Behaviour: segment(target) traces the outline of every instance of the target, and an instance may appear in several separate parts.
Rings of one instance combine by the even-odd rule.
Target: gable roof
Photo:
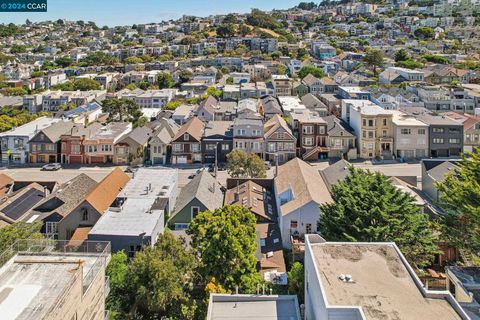
[[[321,80],[317,78],[316,77],[309,73],[308,75],[304,77],[302,81],[308,86],[310,86],[314,85],[315,82],[319,82]]]
[[[343,159],[340,160],[320,171],[319,172],[327,187],[330,193],[332,190],[332,185],[336,184],[339,182],[344,180],[349,174],[348,168],[350,165],[350,163]]]
[[[46,128],[41,130],[39,134],[42,133],[52,142],[57,142],[63,134],[72,129],[75,125],[73,122],[69,122],[62,121],[55,123],[50,126]]]
[[[218,103],[217,99],[210,95],[206,98],[206,99],[202,101],[196,109],[196,113],[197,112],[201,109],[203,109],[207,111],[208,113],[213,114],[214,114],[215,108]]]
[[[286,133],[290,135],[293,140],[295,138],[294,137],[287,123],[286,122],[280,115],[276,114],[271,118],[264,124],[264,133],[265,131],[264,137],[267,138],[271,135],[279,128],[283,128],[286,132]]]
[[[261,98],[260,97],[260,102],[263,106],[264,115],[265,114],[283,114],[282,107],[280,103],[277,98],[269,95]]]
[[[316,169],[309,164],[298,158],[295,158],[280,166],[279,166],[277,178],[274,179],[278,195],[290,189],[292,190],[293,195],[293,199],[280,206],[281,215],[286,215],[295,210],[307,204],[312,201],[318,204],[330,203],[333,201],[325,183]]]
[[[259,217],[265,220],[270,221],[274,221],[276,217],[273,217],[267,213],[265,206],[266,205],[264,200],[265,194],[264,188],[251,180],[248,180],[243,183],[233,188],[226,191],[225,198],[225,204],[234,205],[239,205],[249,209],[253,213]]]
[[[32,210],[29,215],[39,214],[42,219],[49,216],[54,212],[63,217],[67,216],[84,198],[92,189],[96,186],[97,182],[85,174],[83,173],[59,186],[59,188],[36,206]],[[39,210],[42,206],[55,198],[59,201],[59,205],[55,208],[47,211]]]
[[[141,127],[138,127],[127,133],[119,140],[119,144],[129,138],[131,139],[140,145],[145,145],[148,141],[152,135],[152,133],[151,129],[145,126]]]
[[[195,198],[203,204],[208,210],[213,211],[214,209],[222,207],[224,197],[221,186],[213,176],[207,170],[202,170],[199,174],[194,177],[187,185],[185,185],[177,199],[172,217],[174,216],[186,206]]]
[[[192,117],[188,122],[181,126],[172,140],[175,140],[183,136],[183,134],[187,133],[193,137],[197,140],[200,141],[205,125],[201,120],[196,117]]]
[[[130,177],[119,168],[116,168],[101,181],[85,196],[85,201],[89,203],[93,207],[101,214],[111,205],[119,193],[129,181]]]

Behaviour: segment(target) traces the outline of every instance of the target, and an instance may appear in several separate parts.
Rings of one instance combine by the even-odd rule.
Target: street
[[[64,183],[82,173],[87,175],[96,181],[100,181],[116,167],[95,167],[65,168],[58,171],[42,171],[37,167],[26,167],[24,168],[10,168],[1,170],[0,172],[8,175],[16,181],[56,181],[59,183]],[[406,163],[373,164],[369,162],[356,162],[352,164],[356,167],[381,172],[388,176],[421,176],[421,168],[419,163],[410,164]],[[190,180],[189,177],[204,167],[200,165],[194,166],[186,166],[178,168],[179,176],[178,180],[179,188],[183,188]],[[226,170],[217,172],[217,179],[220,184],[226,186],[226,181],[229,176]],[[310,163],[319,170],[322,170],[329,166],[327,161]],[[274,166],[267,171],[267,178],[273,178],[275,171]],[[123,170],[126,167],[119,167]]]

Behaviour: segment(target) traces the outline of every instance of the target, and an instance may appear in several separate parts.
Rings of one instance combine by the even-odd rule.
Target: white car
[[[46,171],[56,171],[61,169],[62,168],[60,163],[51,163],[43,166],[41,170]]]

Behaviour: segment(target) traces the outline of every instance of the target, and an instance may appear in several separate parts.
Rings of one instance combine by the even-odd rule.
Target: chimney
[[[48,195],[48,187],[46,186],[43,187],[44,191],[44,195],[43,193],[45,199]]]

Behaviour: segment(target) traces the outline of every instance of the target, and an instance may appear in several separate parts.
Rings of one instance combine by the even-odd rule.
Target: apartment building
[[[428,125],[412,116],[396,110],[392,112],[393,116],[392,120],[393,124],[393,140],[394,138],[393,152],[395,156],[401,159],[409,160],[415,158],[423,158],[428,156],[428,152],[429,132]]]
[[[4,295],[0,303],[0,311],[3,319],[31,320],[29,319],[48,320],[81,319],[104,320],[106,315],[105,300],[109,292],[109,282],[105,275],[106,267],[110,259],[110,244],[106,242],[77,242],[55,241],[51,239],[28,239],[19,240],[3,252],[1,256],[10,259],[2,259],[0,266],[0,286],[3,290]]]
[[[84,142],[85,138],[88,138],[91,133],[99,131],[102,126],[100,123],[94,123],[87,127],[80,125],[76,125],[72,127],[69,131],[62,134],[60,138],[61,142],[61,155],[60,159],[61,163],[72,164],[82,164],[87,163],[87,159],[85,155],[85,149]]]
[[[90,103],[94,100],[99,100],[103,99],[106,95],[106,90],[92,90],[88,91],[56,91],[44,93],[42,96],[42,111],[57,112],[61,106],[71,103],[77,106],[85,105]]]
[[[61,148],[61,136],[72,129],[76,124],[69,122],[60,121],[36,132],[36,134],[29,140],[29,163],[51,163],[60,162]]]
[[[387,159],[391,159],[393,154],[393,125],[392,121],[393,115],[390,110],[386,110],[375,104],[370,101],[364,100],[342,100],[342,119],[354,129],[358,143],[358,149],[360,158],[369,159],[376,158]]]
[[[126,99],[130,99],[134,101],[142,108],[163,108],[169,102],[174,98],[177,91],[176,89],[148,90],[145,91],[141,90],[127,91],[128,89],[120,96]]]
[[[292,90],[289,77],[286,75],[272,75],[273,84],[275,91],[275,95],[278,96],[291,96],[292,94]]]
[[[0,133],[1,148],[0,150],[2,163],[11,164],[23,164],[28,162],[29,158],[28,158],[30,149],[29,146],[29,142],[35,135],[39,131],[44,129],[60,121],[60,119],[56,119],[45,117],[40,117],[28,123],[5,132]]]
[[[329,150],[327,146],[327,138],[328,134],[327,126],[327,122],[316,113],[309,110],[300,110],[292,113],[290,115],[292,122],[293,133],[297,141],[297,156],[302,157],[303,160],[310,160],[310,161],[327,158]]]
[[[146,247],[153,247],[159,236],[164,231],[165,217],[173,211],[178,193],[178,170],[159,167],[139,168],[133,176],[119,193],[115,200],[89,232],[87,237],[91,241],[110,241],[113,253],[122,250],[131,258],[139,251]]]
[[[86,163],[92,164],[109,163],[114,163],[114,157],[117,156],[128,155],[129,151],[128,148],[120,147],[115,148],[115,144],[126,134],[132,130],[132,124],[123,122],[111,122],[105,126],[101,126],[98,130],[90,132],[88,136],[85,137],[83,141]]]
[[[318,235],[305,235],[305,319],[335,319],[350,320],[385,319],[394,314],[399,319],[449,320],[456,319],[466,320],[470,318],[463,310],[450,293],[446,291],[432,291],[424,286],[395,243],[333,243],[327,242]]]
[[[235,118],[233,125],[233,147],[237,149],[243,150],[248,153],[254,153],[263,158],[264,148],[264,129],[262,121],[258,119],[240,118]]]
[[[436,114],[424,108],[408,107],[410,108],[401,108],[400,110],[415,117],[417,119],[428,125],[429,131],[428,135],[429,139],[428,146],[429,151],[428,156],[433,158],[442,157],[460,156],[463,149],[464,139],[464,128],[462,123],[447,117]]]

